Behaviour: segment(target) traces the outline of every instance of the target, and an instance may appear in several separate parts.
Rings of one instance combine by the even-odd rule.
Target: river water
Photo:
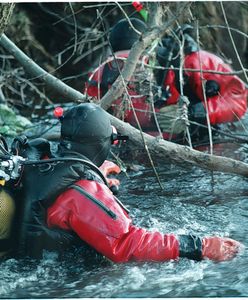
[[[183,297],[243,297],[248,296],[248,256],[246,247],[237,257],[230,261],[218,263],[206,260],[199,262],[183,259],[161,263],[139,263],[115,264],[94,255],[90,258],[83,257],[80,253],[67,253],[62,260],[56,253],[46,252],[41,261],[10,259],[1,263],[0,282],[0,298],[82,298],[103,297],[112,298]],[[164,191],[160,188],[153,171],[150,167],[142,168],[138,171],[129,171],[118,176],[122,184],[120,188],[119,199],[128,207],[136,225],[145,227],[150,230],[182,234],[194,233],[201,236],[212,235],[227,236],[238,240],[247,245],[248,227],[248,179],[242,177],[203,170],[196,168],[184,168],[168,164],[161,164],[157,171],[164,186]],[[247,156],[248,150],[243,147],[231,152],[238,156]]]

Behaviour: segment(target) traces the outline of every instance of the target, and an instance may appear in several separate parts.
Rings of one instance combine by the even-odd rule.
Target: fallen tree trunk
[[[124,122],[110,115],[112,124],[116,127],[119,132],[129,136],[130,140],[141,147],[143,146],[143,137],[148,148],[149,146],[150,153],[160,158],[168,157],[174,162],[181,163],[185,162],[190,163],[195,166],[213,171],[217,171],[234,174],[245,176],[248,177],[248,164],[230,158],[212,155],[190,149],[189,147],[180,145],[161,139],[156,138],[141,132],[127,123]],[[4,47],[9,52],[14,56],[17,54],[16,58],[20,64],[24,66],[27,71],[42,77],[46,84],[52,89],[58,93],[62,93],[66,89],[66,94],[68,101],[75,101],[75,94],[77,99],[85,99],[86,96],[68,86],[55,77],[51,81],[47,79],[52,75],[49,74],[29,58],[13,43],[5,36],[3,35],[0,41],[0,45]],[[63,86],[65,89],[61,90]],[[30,71],[29,67],[32,67]]]
[[[142,133],[146,143],[147,147],[149,147],[150,153],[155,157],[164,159],[168,159],[173,162],[181,164],[185,162],[198,167],[212,171],[216,171],[233,174],[241,175],[247,177],[248,175],[248,164],[244,163],[244,162],[229,158],[220,156],[212,155],[192,149],[187,146],[179,145],[175,143],[164,140],[160,138],[153,137],[143,132]],[[141,135],[141,132],[129,124],[122,121],[118,119],[111,115],[111,122],[121,134],[128,135],[130,140],[136,145],[141,146],[143,139]]]

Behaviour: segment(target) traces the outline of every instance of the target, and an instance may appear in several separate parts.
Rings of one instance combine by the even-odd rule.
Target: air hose
[[[24,160],[26,159],[20,156],[8,155],[0,155],[0,161],[3,160],[0,164],[0,169],[2,165],[2,167],[8,169],[10,172],[10,178],[15,179],[17,178],[16,173],[17,169],[18,170],[20,171],[20,167],[22,166],[29,165],[38,165],[51,163],[58,162],[78,162],[84,165],[85,165],[97,173],[106,185],[108,186],[107,180],[106,179],[102,172],[92,163],[86,160],[78,158],[72,158],[68,157],[60,158],[53,158],[41,160]],[[16,170],[14,176],[11,176],[13,174],[12,170]]]
[[[76,162],[82,163],[82,164],[87,166],[97,173],[108,187],[107,179],[106,181],[106,179],[102,172],[92,163],[86,160],[78,158],[62,157],[64,158],[53,158],[42,160],[26,160],[21,164],[26,165],[37,165],[50,163],[57,162],[63,162],[67,161]]]

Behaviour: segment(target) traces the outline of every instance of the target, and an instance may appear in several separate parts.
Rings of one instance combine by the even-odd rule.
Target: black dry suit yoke
[[[41,258],[43,249],[50,250],[56,250],[60,252],[73,246],[79,246],[84,244],[75,233],[55,228],[48,228],[46,224],[46,211],[49,206],[53,204],[57,197],[80,179],[94,180],[103,183],[107,184],[106,179],[98,168],[83,156],[77,153],[66,151],[61,151],[56,158],[57,152],[53,158],[41,160],[37,162],[37,160],[30,161],[28,164],[24,165],[23,173],[20,182],[23,187],[22,191],[23,195],[22,205],[20,205],[19,209],[21,217],[19,219],[19,228],[17,240],[16,239],[18,256],[29,256],[33,258]],[[24,156],[30,156],[33,160],[36,155],[32,155],[37,148],[37,142],[34,143],[36,147],[32,147],[32,141],[24,147]],[[43,139],[39,139],[41,143],[49,143]]]

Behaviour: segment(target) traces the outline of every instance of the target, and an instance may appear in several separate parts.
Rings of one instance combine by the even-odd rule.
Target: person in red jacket
[[[147,28],[146,24],[138,18],[130,18],[131,25],[126,19],[121,19],[112,29],[110,33],[109,40],[113,55],[111,56],[90,74],[85,86],[84,92],[96,102],[100,101],[120,74],[123,69],[125,62],[129,55],[130,49],[140,36],[138,32],[143,33]],[[141,75],[147,86],[147,75],[144,68],[143,70],[139,66],[134,75],[131,79],[127,86],[129,96],[136,113],[133,111],[127,98],[122,97],[114,101],[109,111],[112,114],[136,127],[137,125],[135,114],[136,114],[142,129],[147,132],[151,129],[151,133],[157,134],[157,129],[154,130],[153,116],[151,103],[147,101],[149,94],[149,89],[145,88],[137,74]],[[143,57],[139,60],[141,61],[147,62],[147,57]]]
[[[244,115],[247,109],[247,89],[244,83],[236,76],[231,74],[225,75],[220,73],[231,73],[232,69],[219,57],[209,52],[200,49],[189,33],[189,26],[185,26],[176,32],[177,38],[171,35],[162,39],[162,43],[157,47],[156,52],[157,59],[160,66],[166,67],[165,71],[154,72],[157,82],[153,84],[152,92],[154,92],[153,100],[149,98],[150,91],[140,84],[141,78],[134,76],[128,84],[128,92],[141,127],[146,132],[155,136],[159,134],[158,123],[164,138],[180,142],[186,128],[186,122],[181,122],[180,103],[181,95],[187,96],[189,101],[188,116],[190,123],[190,131],[194,140],[202,140],[207,134],[207,112],[209,116],[210,124],[216,128],[220,125],[240,120]],[[130,49],[134,42],[138,40],[139,34],[132,28],[127,20],[123,19],[118,22],[111,31],[109,39],[114,55],[92,72],[86,84],[85,93],[97,101],[106,93],[120,73],[129,54]],[[137,122],[132,109],[125,96],[114,102],[109,111],[116,116],[137,127]],[[184,41],[184,59],[183,66],[185,70],[183,74],[184,83],[182,91],[180,85],[179,70],[180,64],[179,45]],[[146,30],[146,24],[139,20],[131,17],[132,26],[142,33]],[[153,101],[156,117],[154,117],[151,101]],[[140,59],[148,63],[148,58]],[[205,126],[195,126],[196,123]]]
[[[200,49],[192,37],[192,27],[188,25],[184,25],[175,32],[174,36],[169,35],[162,39],[162,43],[157,49],[157,58],[160,65],[171,69],[157,72],[157,78],[158,84],[162,86],[165,97],[159,101],[160,112],[166,113],[166,111],[171,111],[170,105],[177,105],[181,94],[185,95],[189,100],[189,119],[200,124],[207,125],[207,113],[208,115],[210,124],[216,128],[221,124],[232,123],[240,120],[246,112],[247,108],[247,97],[248,91],[246,86],[242,80],[237,76],[232,74],[233,72],[232,68],[219,57],[207,51]],[[183,65],[184,70],[182,79],[184,83],[181,90],[179,82],[180,78],[179,74],[180,62],[179,48],[182,43],[184,52]],[[197,129],[193,124],[190,131],[197,133],[199,139],[205,130]]]
[[[26,233],[31,237],[25,240],[29,243],[28,249],[34,248],[37,242],[32,241],[33,236],[42,237],[40,227],[45,227],[52,232],[58,230],[63,231],[68,234],[73,234],[82,241],[86,243],[102,255],[114,262],[119,263],[134,261],[165,261],[182,257],[196,260],[207,259],[219,261],[231,259],[240,249],[241,244],[233,239],[220,237],[206,237],[202,238],[192,235],[177,235],[170,233],[150,232],[146,229],[135,226],[126,208],[113,194],[109,188],[106,179],[98,169],[106,160],[113,142],[121,137],[114,133],[107,113],[96,104],[86,103],[68,109],[61,119],[61,140],[57,152],[53,154],[54,159],[51,161],[44,159],[42,168],[24,168],[22,183],[27,185],[27,192],[32,204],[28,219],[25,219]],[[112,170],[113,165],[108,169],[103,167],[105,174]],[[74,239],[66,238],[68,243],[73,243]],[[55,240],[60,236],[51,234]],[[40,214],[41,207],[46,211]],[[51,237],[48,245],[51,247]],[[29,170],[33,170],[31,176]],[[33,214],[35,218],[29,218]]]

